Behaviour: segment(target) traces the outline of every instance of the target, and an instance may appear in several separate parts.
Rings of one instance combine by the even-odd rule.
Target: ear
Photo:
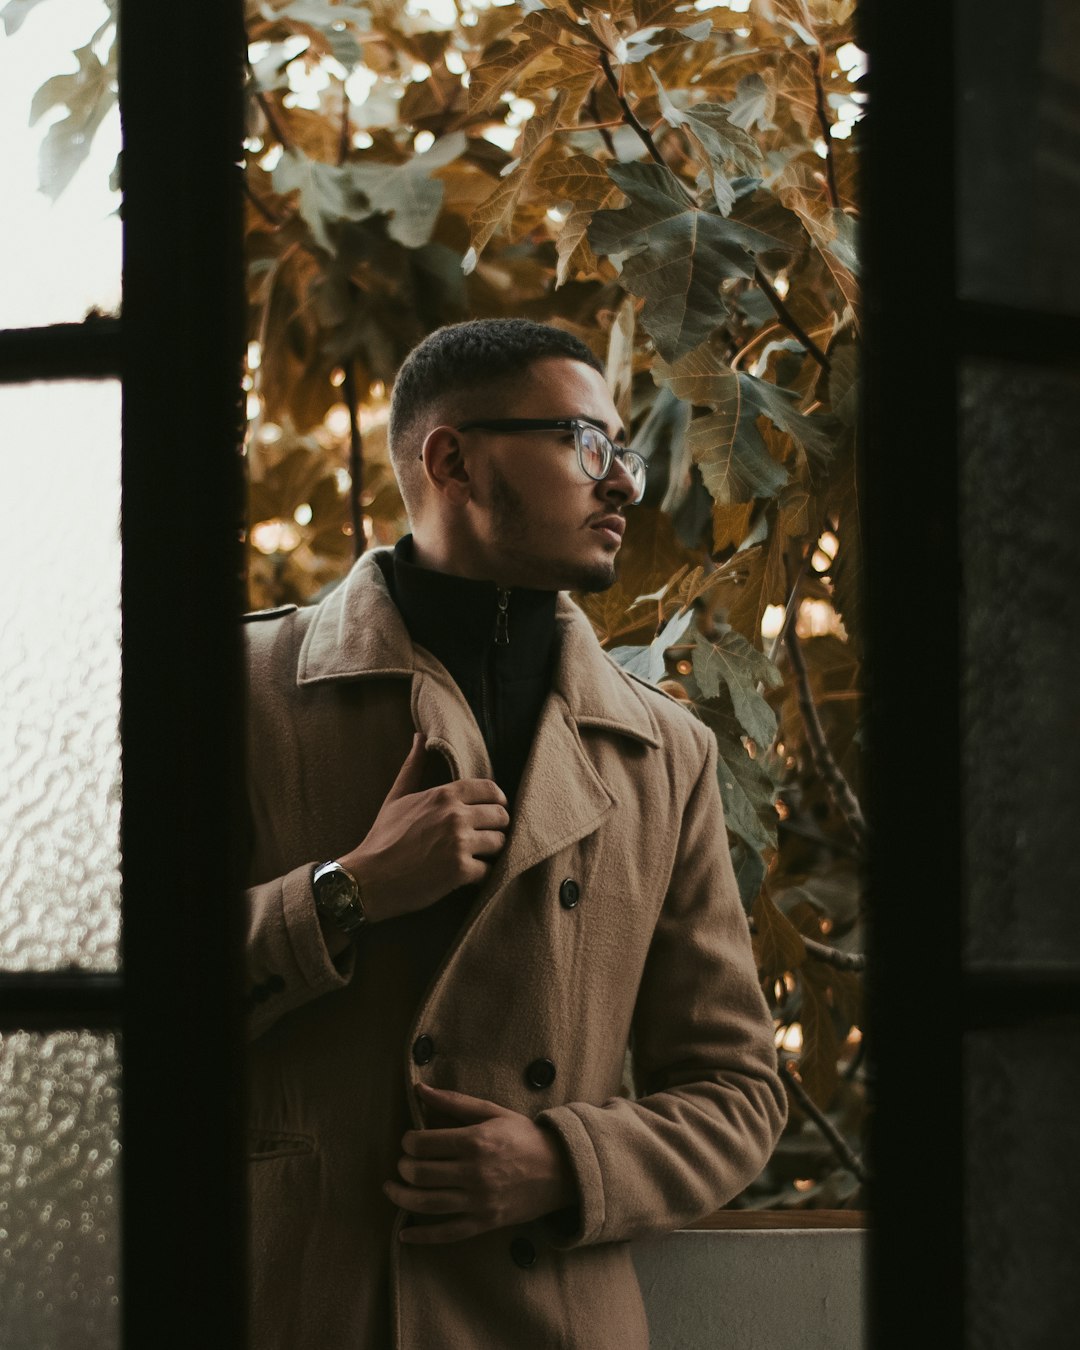
[[[453,427],[443,425],[435,428],[425,438],[421,453],[426,476],[436,491],[455,504],[462,504],[472,497],[473,486],[466,463],[463,443],[459,435]]]

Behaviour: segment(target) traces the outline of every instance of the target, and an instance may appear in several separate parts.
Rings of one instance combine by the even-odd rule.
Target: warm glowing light
[[[376,399],[382,399],[385,395],[385,383],[381,380],[376,380],[370,384],[370,396]]]
[[[809,1191],[816,1185],[812,1179],[796,1179],[793,1183],[795,1190],[804,1193]]]
[[[797,1053],[802,1050],[803,1040],[802,1028],[797,1022],[777,1031],[777,1047],[792,1053]]]
[[[331,373],[330,378],[331,385],[336,388],[341,386],[345,380],[345,373],[344,369],[340,367],[336,367]]]
[[[831,559],[835,559],[839,546],[839,541],[836,535],[830,531],[823,532],[818,541],[818,548],[823,552]]]
[[[261,364],[261,345],[257,340],[253,340],[248,343],[247,352],[247,363],[248,369],[253,371],[259,368]]]
[[[435,137],[433,133],[427,130],[421,130],[414,138],[413,144],[414,150],[418,153],[423,153],[429,149],[435,142]]]
[[[348,407],[343,403],[337,403],[332,406],[325,415],[324,424],[329,432],[336,437],[343,437],[348,433],[350,426],[350,417]]]
[[[684,659],[676,662],[676,672],[681,675],[686,676],[690,675],[693,669],[692,662]]]
[[[301,503],[295,510],[293,516],[296,523],[302,526],[310,524],[313,514],[311,505],[308,503]]]
[[[262,402],[258,394],[250,391],[247,396],[246,407],[246,413],[249,421],[257,418],[260,414],[262,406]]]
[[[268,555],[279,552],[289,552],[296,548],[301,541],[301,536],[293,522],[277,519],[258,523],[251,531],[251,543],[263,554]]]
[[[282,429],[276,422],[268,421],[261,424],[256,435],[257,442],[268,446],[276,443],[282,439],[283,433]]]
[[[761,632],[764,639],[771,640],[777,637],[782,629],[784,616],[784,606],[772,604],[766,607],[762,616],[761,625]]]

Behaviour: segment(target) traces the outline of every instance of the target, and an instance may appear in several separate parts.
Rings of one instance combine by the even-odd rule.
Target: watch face
[[[354,892],[353,887],[348,877],[343,871],[334,870],[321,877],[318,884],[321,898],[336,910],[348,907],[354,899]]]
[[[317,907],[319,911],[350,935],[364,925],[366,921],[355,881],[343,867],[328,865],[317,870],[313,878],[313,884]]]

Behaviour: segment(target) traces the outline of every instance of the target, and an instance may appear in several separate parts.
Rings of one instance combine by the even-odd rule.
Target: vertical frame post
[[[244,35],[239,0],[188,0],[166,31],[160,7],[128,1],[120,11],[120,96],[124,135],[123,464],[123,817],[123,1104],[124,1172],[123,1304],[125,1345],[237,1350],[244,1342],[240,945],[241,934],[238,785],[241,777],[241,692],[239,654],[243,315],[242,190]]]

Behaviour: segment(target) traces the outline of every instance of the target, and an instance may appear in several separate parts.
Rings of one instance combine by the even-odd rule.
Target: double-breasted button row
[[[567,878],[562,881],[559,890],[559,897],[560,903],[564,909],[573,909],[578,905],[581,895],[579,883],[572,878]]]
[[[248,1004],[253,1005],[260,1004],[275,994],[282,992],[285,987],[285,979],[279,974],[271,974],[267,979],[252,986],[248,993]]]
[[[556,1075],[556,1067],[550,1059],[538,1058],[527,1065],[525,1071],[526,1082],[532,1087],[538,1089],[545,1089],[554,1082]],[[428,1065],[435,1057],[436,1049],[432,1036],[422,1032],[415,1040],[412,1047],[412,1059],[417,1066]]]

